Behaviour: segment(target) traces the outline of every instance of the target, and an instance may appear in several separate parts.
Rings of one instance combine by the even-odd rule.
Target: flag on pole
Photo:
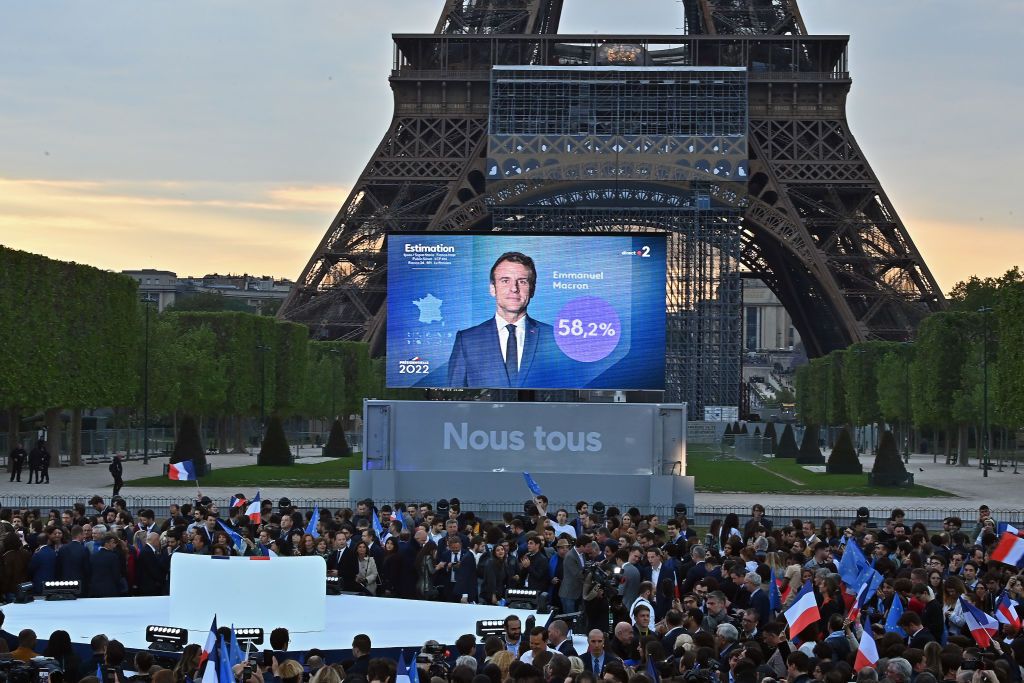
[[[217,622],[216,615],[214,615],[210,631],[207,638],[200,655],[200,667],[206,662],[214,651],[216,646],[217,630]]]
[[[230,641],[228,645],[228,649],[230,664],[232,667],[245,661],[245,657],[239,645],[234,627],[232,623],[230,634]]]
[[[986,648],[991,644],[993,636],[998,632],[999,622],[960,596],[961,605],[966,622],[971,633],[980,648]]]
[[[864,583],[857,595],[852,607],[848,615],[848,619],[852,622],[856,622],[858,619],[862,610],[870,598],[869,593],[870,587],[870,583]]]
[[[246,545],[240,534],[235,531],[225,524],[222,520],[218,519],[217,521],[220,527],[221,527],[231,540],[234,548],[240,555],[244,555],[246,549]]]
[[[648,655],[647,658],[646,675],[655,683],[660,683],[660,677],[654,662],[654,658]]]
[[[217,662],[217,675],[220,683],[234,683],[235,679],[233,673],[231,660],[227,644],[222,636],[219,643]]]
[[[262,522],[261,515],[261,506],[260,493],[258,490],[254,499],[250,502],[245,511],[246,516],[254,523],[258,525]]]
[[[876,643],[869,628],[865,628],[862,633],[855,660],[854,667],[854,671],[858,672],[862,669],[869,666],[873,667],[877,664],[879,657]]]
[[[406,525],[404,519],[404,511],[396,505],[395,509],[393,513],[392,517],[400,523],[400,531],[406,531]]]
[[[1020,536],[1024,533],[1023,531],[1005,522],[999,522],[997,525],[997,533],[1001,535],[1006,532],[1008,532]]]
[[[998,562],[1013,566],[1019,566],[1024,565],[1024,539],[1009,531],[1007,531],[1002,534],[997,545],[991,552],[991,559]]]
[[[395,683],[409,683],[410,679],[409,672],[405,659],[403,650],[400,650],[399,658],[397,664],[396,670]]]
[[[842,557],[839,563],[839,573],[841,578],[847,589],[847,592],[853,592],[858,590],[861,585],[858,580],[864,570],[871,567],[857,544],[858,543],[848,543],[845,547]]]
[[[1018,601],[1011,599],[1005,590],[1000,593],[999,599],[996,605],[995,618],[1000,622],[1020,629],[1021,625],[1021,620],[1017,611]]]
[[[528,472],[523,472],[524,479],[526,484],[532,493],[536,496],[542,495],[542,491],[540,487],[537,483]]]
[[[195,468],[191,459],[177,463],[171,463],[168,467],[168,479],[176,481],[196,481],[197,479]]]
[[[305,533],[311,535],[314,539],[319,538],[317,528],[319,524],[320,516],[318,504],[314,509],[309,522],[306,527]]]
[[[776,611],[781,608],[782,602],[780,591],[774,568],[773,566],[770,571],[769,592],[769,605],[771,610]]]
[[[793,604],[785,611],[784,616],[790,627],[790,635],[796,636],[803,632],[807,627],[821,619],[819,609],[815,598],[811,581],[808,580],[798,593]]]
[[[906,633],[898,624],[899,619],[901,618],[904,612],[904,608],[901,599],[899,595],[895,595],[886,620],[885,627],[885,631],[899,633],[902,637],[906,637]]]
[[[240,494],[232,496],[229,506],[231,508],[235,508],[245,506],[247,502],[243,495]]]
[[[419,683],[419,676],[417,664],[417,656],[418,655],[414,654],[411,660],[408,670],[409,682],[412,683]]]
[[[376,510],[375,508],[371,510],[371,521],[373,530],[378,539],[383,535],[384,530]]]

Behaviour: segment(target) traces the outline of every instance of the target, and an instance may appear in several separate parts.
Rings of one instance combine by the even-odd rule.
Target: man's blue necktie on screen
[[[508,339],[506,345],[506,350],[505,363],[510,386],[516,386],[518,377],[518,346],[516,332],[516,326],[513,324],[508,324],[506,328],[508,332]]]

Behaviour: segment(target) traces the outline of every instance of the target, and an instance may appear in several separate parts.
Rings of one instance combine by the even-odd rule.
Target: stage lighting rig
[[[339,576],[326,576],[326,595],[341,595],[342,584]]]
[[[32,593],[33,587],[33,582],[24,582],[16,585],[15,597],[13,602],[17,604],[22,604],[29,603],[34,601],[34,597]]]
[[[81,582],[77,580],[55,580],[43,582],[43,594],[47,601],[74,600],[80,596],[81,592]]]
[[[534,610],[538,609],[539,595],[539,591],[530,589],[523,589],[511,588],[506,591],[506,600],[508,608],[517,609],[527,609]]]
[[[151,643],[148,649],[165,652],[182,652],[188,640],[188,629],[168,626],[150,625],[146,627],[146,641]]]
[[[476,635],[485,639],[490,636],[495,635],[500,636],[504,634],[505,623],[504,619],[487,619],[476,621]]]
[[[244,628],[235,628],[235,635],[240,647],[247,650],[251,647],[262,645],[264,641],[264,629],[257,627],[248,627]]]

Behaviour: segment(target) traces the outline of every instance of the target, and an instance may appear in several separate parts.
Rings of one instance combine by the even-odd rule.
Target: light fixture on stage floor
[[[34,596],[32,595],[33,583],[31,582],[18,583],[16,587],[15,597],[13,602],[17,604],[22,604],[29,603],[34,601]]]
[[[582,611],[576,611],[576,612],[557,614],[551,617],[551,621],[560,620],[564,621],[569,627],[570,634],[574,632],[574,627],[577,621],[582,615]]]
[[[263,644],[264,640],[264,629],[257,627],[248,627],[246,628],[235,628],[235,635],[240,647],[247,649],[251,646],[255,647]]]
[[[517,589],[513,588],[506,591],[506,600],[508,608],[517,609],[528,609],[533,610],[538,609],[538,603],[540,602],[539,591],[528,589]]]
[[[476,635],[482,638],[486,638],[493,635],[500,636],[504,634],[505,626],[505,619],[487,619],[476,621]]]
[[[150,643],[149,649],[165,652],[182,652],[188,640],[188,629],[168,626],[150,625],[146,627],[146,641]]]
[[[339,576],[326,576],[326,595],[340,595],[342,586]]]
[[[74,600],[78,598],[81,593],[81,582],[77,580],[55,580],[43,582],[43,594],[47,601],[68,600]]]

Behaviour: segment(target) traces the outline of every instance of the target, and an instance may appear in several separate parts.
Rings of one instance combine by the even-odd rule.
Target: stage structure
[[[666,401],[686,401],[697,416],[705,405],[735,405],[739,382],[740,268],[764,280],[786,307],[812,358],[863,339],[907,340],[926,313],[944,307],[942,294],[850,131],[844,109],[851,82],[847,61],[847,36],[808,36],[795,0],[683,0],[686,35],[557,35],[563,0],[447,0],[433,34],[395,34],[394,117],[382,141],[282,307],[280,316],[307,324],[318,338],[369,340],[375,353],[383,353],[385,328],[385,234],[401,231],[528,230],[667,232],[670,240],[667,295]]]

